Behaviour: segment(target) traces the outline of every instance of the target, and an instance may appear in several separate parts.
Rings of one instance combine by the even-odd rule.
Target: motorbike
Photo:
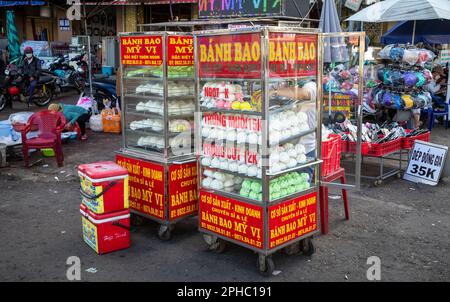
[[[116,81],[109,78],[106,77],[102,78],[92,78],[92,86],[93,98],[97,104],[97,109],[100,111],[105,108],[113,108],[119,105],[120,107],[120,102],[118,97],[116,93]],[[90,89],[88,81],[86,85],[86,90]]]
[[[26,103],[28,99],[28,95],[27,89],[23,88],[26,86],[26,79],[20,73],[18,66],[18,59],[17,59],[8,65],[5,71],[5,77],[0,89],[0,111],[4,109],[7,104],[12,105],[13,101],[17,101]],[[48,105],[53,99],[55,93],[56,85],[55,78],[47,75],[41,75],[39,78],[33,94],[33,103],[41,107]]]
[[[82,56],[77,56],[69,60],[67,55],[59,55],[50,65],[48,70],[41,71],[45,74],[50,75],[55,77],[57,86],[59,91],[62,91],[68,89],[74,89],[80,92],[84,91],[86,81],[85,76],[85,69],[80,65],[84,64],[81,62]],[[69,62],[77,61],[77,68],[73,67]]]

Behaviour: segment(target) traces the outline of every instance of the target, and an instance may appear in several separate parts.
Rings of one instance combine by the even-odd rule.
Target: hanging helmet
[[[386,69],[385,68],[383,75],[383,83],[388,85],[391,84],[392,84],[391,75],[391,74],[390,70]]]
[[[405,109],[409,109],[413,107],[414,103],[414,102],[410,95],[406,94],[405,94],[401,96],[402,100],[403,100],[405,105],[404,107]]]
[[[413,87],[418,81],[418,79],[415,73],[413,72],[405,72],[403,75],[403,79],[405,86],[409,87]]]
[[[379,81],[383,82],[384,78],[384,68],[379,68],[377,71],[377,77]]]
[[[424,75],[420,72],[416,72],[415,75],[417,76],[418,80],[416,84],[416,88],[417,86],[418,88],[424,86],[427,81]]]
[[[423,74],[425,78],[427,81],[428,84],[433,78],[431,71],[427,69],[424,69],[423,72]]]
[[[392,61],[399,62],[402,60],[404,53],[404,49],[400,47],[395,47],[390,50],[389,56]]]
[[[424,49],[423,49],[421,50],[420,50],[418,58],[418,63],[422,64],[425,63],[432,58],[429,51]]]
[[[397,109],[402,109],[404,106],[404,102],[402,100],[400,95],[398,94],[394,94],[393,97],[394,108]]]
[[[393,104],[393,100],[392,96],[390,92],[385,92],[383,95],[383,100],[382,104],[386,107],[391,107]]]
[[[396,70],[394,71],[392,71],[390,75],[390,78],[393,85],[398,86],[403,85],[402,73],[400,71]]]
[[[415,49],[410,49],[412,50],[405,49],[402,61],[407,63],[412,66],[416,64],[419,58],[419,52]]]

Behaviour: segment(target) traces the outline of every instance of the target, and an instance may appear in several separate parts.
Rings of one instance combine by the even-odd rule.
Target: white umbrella
[[[450,0],[386,0],[374,4],[366,8],[346,19],[346,21],[378,22],[384,22],[418,20],[443,19],[450,19]],[[414,44],[415,28],[415,23],[414,21],[412,37],[412,44]]]
[[[414,20],[445,19],[450,19],[450,0],[386,0],[374,4],[360,11],[347,19],[346,21],[379,22],[405,21]]]

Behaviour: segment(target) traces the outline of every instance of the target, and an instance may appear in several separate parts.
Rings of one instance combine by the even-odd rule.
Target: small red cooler
[[[113,162],[99,162],[95,163],[79,165],[78,170],[81,186],[80,192],[82,196],[82,203],[88,207],[93,212],[97,214],[109,213],[129,208],[128,195],[128,171],[122,167]]]
[[[80,211],[82,218],[82,225],[83,239],[87,245],[97,252],[99,254],[103,254],[118,250],[124,249],[130,247],[130,210],[128,209],[107,214],[97,214],[91,211],[83,204],[80,205]]]

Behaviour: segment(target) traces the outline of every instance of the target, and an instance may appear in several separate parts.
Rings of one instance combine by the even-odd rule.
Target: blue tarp
[[[416,20],[416,26],[415,43],[422,42],[429,44],[446,44],[450,43],[450,20]],[[413,28],[413,21],[404,21],[397,24],[381,37],[381,44],[406,43],[411,43]]]

